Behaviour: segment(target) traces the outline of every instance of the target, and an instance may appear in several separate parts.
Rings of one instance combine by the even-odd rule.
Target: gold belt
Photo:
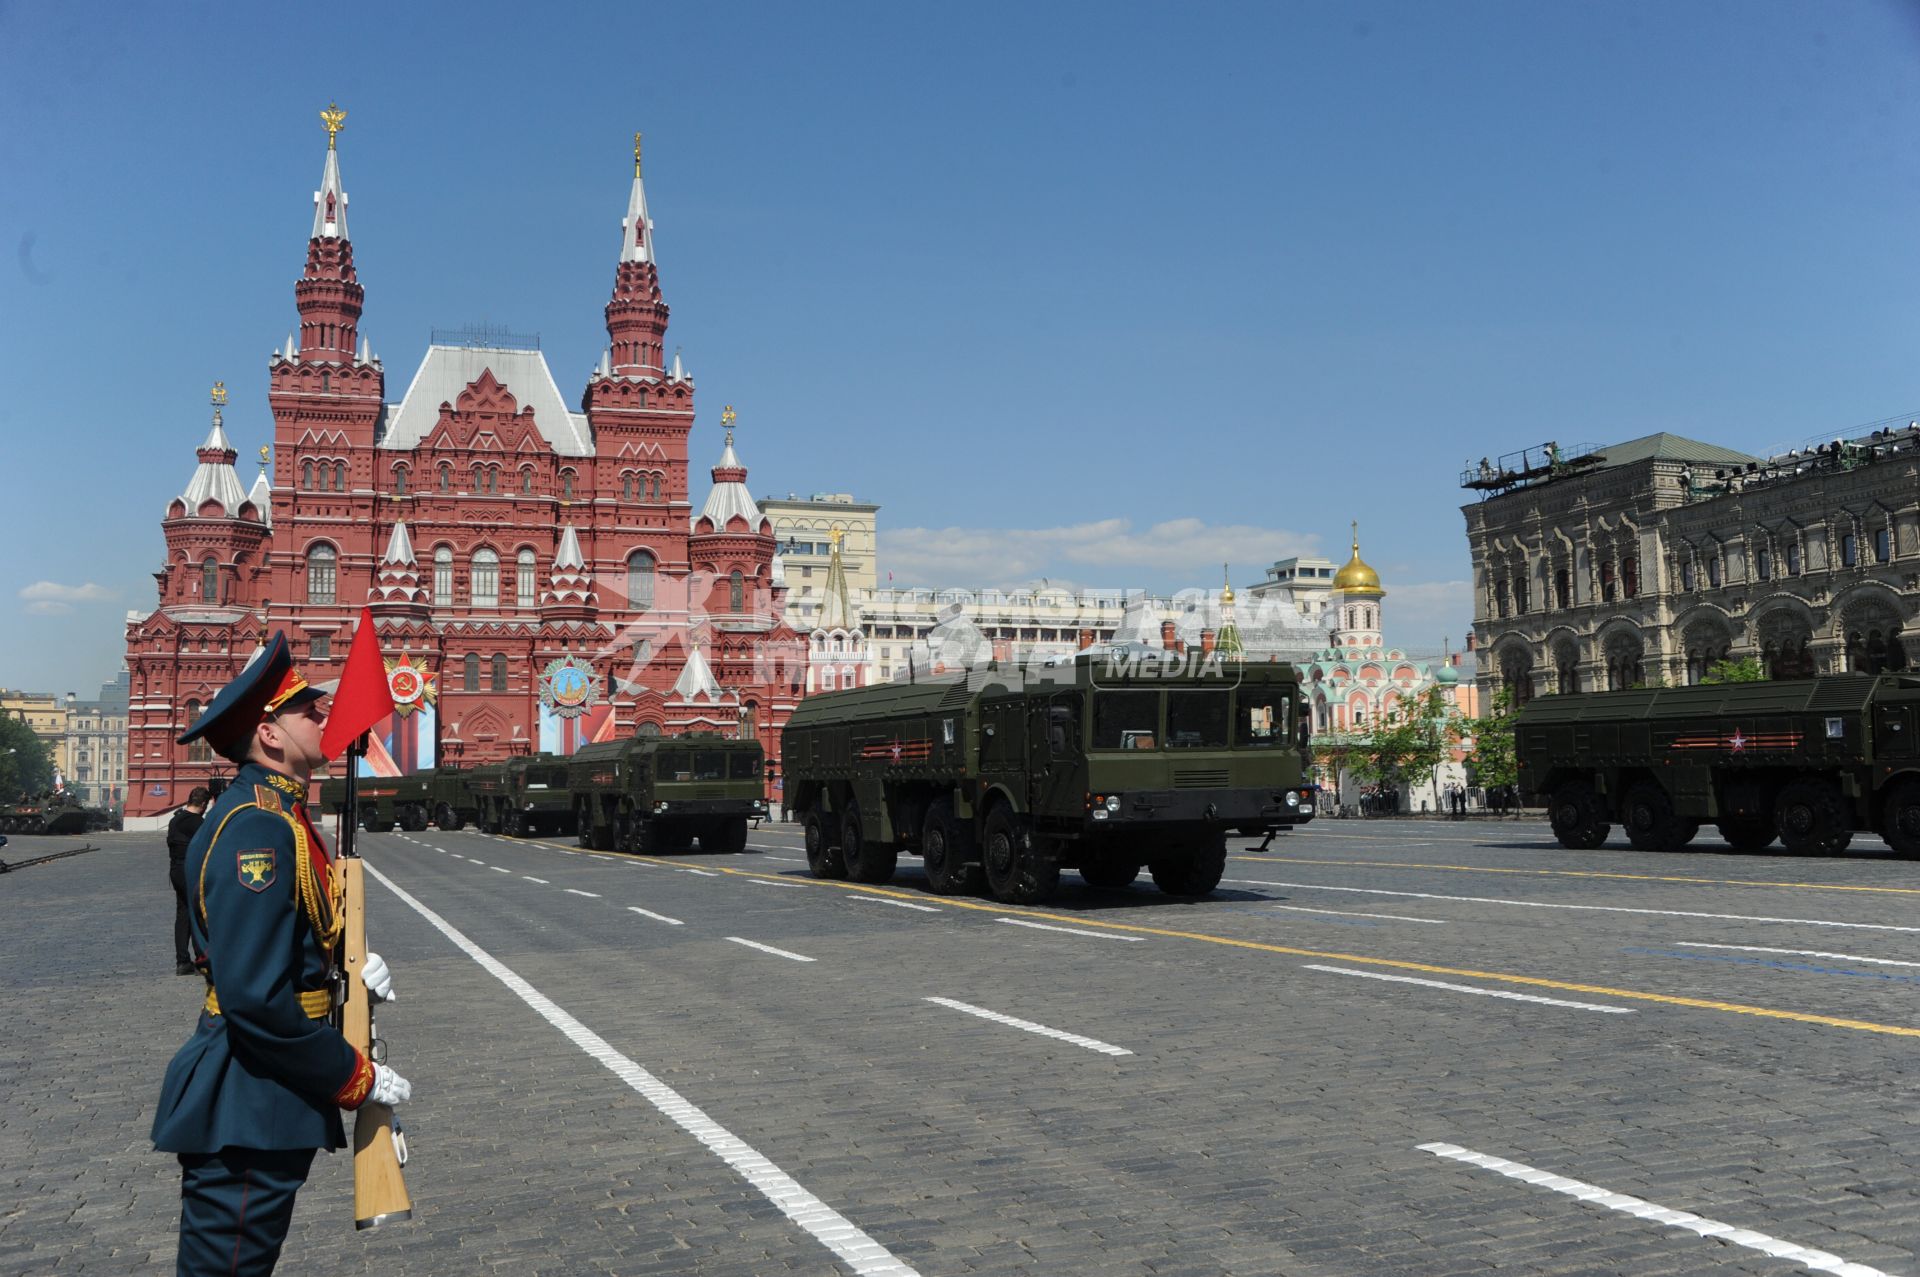
[[[332,1011],[332,996],[330,990],[323,990],[298,992],[299,1002],[304,1013],[311,1019],[323,1019]],[[217,1016],[221,1014],[216,992],[209,987],[204,1002],[204,1009],[207,1014]]]

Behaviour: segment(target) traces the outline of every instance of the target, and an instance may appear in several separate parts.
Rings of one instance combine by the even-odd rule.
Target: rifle
[[[340,1015],[340,1030],[349,1042],[376,1063],[384,1062],[385,1043],[375,1036],[370,995],[362,978],[366,955],[363,863],[353,848],[357,811],[357,760],[367,752],[364,734],[346,751],[345,806],[339,827],[336,869],[340,876],[344,926],[339,964],[344,978],[345,996]],[[366,1102],[356,1111],[354,1135],[355,1227],[362,1230],[411,1217],[411,1201],[401,1172],[406,1160],[406,1141],[390,1107]]]

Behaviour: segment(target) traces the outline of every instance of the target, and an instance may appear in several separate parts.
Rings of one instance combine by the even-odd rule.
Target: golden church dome
[[[1352,594],[1368,594],[1379,596],[1384,594],[1378,573],[1360,558],[1356,522],[1353,526],[1352,556],[1349,562],[1336,573],[1333,584],[1334,591]]]

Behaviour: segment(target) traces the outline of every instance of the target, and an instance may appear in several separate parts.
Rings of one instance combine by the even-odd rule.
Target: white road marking
[[[550,885],[548,880],[538,878],[526,875],[521,875],[525,880],[534,882],[543,885]]]
[[[1092,1038],[1056,1029],[943,997],[926,997],[927,1001],[1025,1031],[1063,1041],[1105,1054],[1116,1056],[1132,1055],[1133,1051]]]
[[[467,858],[457,853],[447,853],[453,856],[453,858],[461,860],[465,860]]]
[[[614,856],[602,854],[592,854],[591,858],[601,859],[611,861],[621,859]]]
[[[1088,938],[1134,942],[1140,942],[1145,937],[1124,936],[1051,925],[1011,918],[1002,917],[996,920],[1000,922],[1029,928],[1063,933]]]
[[[792,1221],[849,1266],[856,1277],[919,1277],[917,1272],[754,1149],[641,1066],[616,1049],[369,864],[367,871],[576,1045],[654,1105],[656,1109],[714,1153]]]
[[[763,853],[763,858],[771,860],[781,861],[789,863],[805,863],[804,858],[800,857],[777,856]]]
[[[565,888],[566,892],[590,898],[601,898],[599,893],[595,893],[571,888]]]
[[[724,938],[738,944],[773,955],[801,962],[813,962],[817,959],[736,936],[729,936]]]
[[[1490,1156],[1447,1143],[1435,1142],[1416,1146],[1421,1151],[1487,1169],[1502,1175],[1639,1218],[1761,1252],[1812,1271],[1837,1274],[1841,1277],[1890,1277],[1882,1270],[1850,1261],[1826,1251],[1805,1247],[1762,1233],[1660,1205],[1498,1157]]]
[[[1445,925],[1445,920],[1428,919],[1408,916],[1318,909],[1296,906],[1276,905],[1273,909],[1320,914],[1329,914],[1337,916],[1385,919],[1439,925]]]
[[[502,867],[494,866],[488,866],[496,872],[500,872],[504,874],[510,874],[511,870]]]
[[[888,905],[913,910],[928,912],[944,912],[939,908],[876,896],[857,893],[847,897],[852,900]]]
[[[702,876],[717,877],[721,876],[720,874],[693,868],[680,868],[680,872]]]
[[[1920,926],[1864,923],[1802,918],[1759,916],[1612,906],[1558,903],[1326,885],[1266,880],[1232,879],[1223,881],[1298,889],[1537,908],[1583,911],[1613,912],[1642,915],[1665,916],[1889,931],[1907,933],[1920,933]]]
[[[1621,1014],[1632,1014],[1632,1008],[1587,1003],[1490,989],[1413,977],[1392,975],[1316,964],[1302,964],[1309,970],[1460,992],[1476,995],[1606,1013]]]
[[[776,881],[765,879],[751,878],[746,881],[759,885],[764,885],[777,887],[800,888],[804,884],[797,883]]]
[[[635,906],[628,906],[629,910],[641,915],[670,925],[679,926],[684,925],[682,921]]]
[[[1803,956],[1860,963],[1906,967],[1920,967],[1920,962],[1880,958],[1831,952],[1719,944],[1700,942],[1674,941],[1677,946],[1748,952],[1790,956]]]

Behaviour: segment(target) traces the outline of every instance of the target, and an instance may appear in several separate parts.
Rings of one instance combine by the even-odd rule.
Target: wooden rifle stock
[[[354,1140],[355,1226],[357,1230],[411,1217],[411,1206],[394,1137],[393,1109],[368,1101],[355,1112]],[[372,1058],[372,999],[362,977],[367,955],[363,863],[356,855],[343,855],[336,864],[342,876],[344,924],[341,967],[345,982],[345,999],[341,1014],[341,1031],[349,1043]]]

